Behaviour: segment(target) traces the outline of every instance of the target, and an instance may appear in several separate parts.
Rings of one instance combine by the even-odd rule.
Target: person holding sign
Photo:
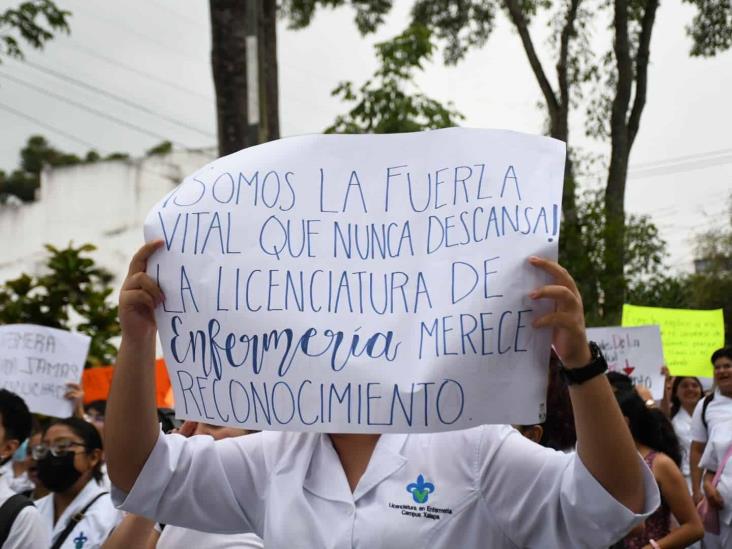
[[[529,264],[549,274],[555,282],[532,291],[529,298],[554,300],[556,311],[533,320],[534,327],[554,330],[554,345],[564,364],[576,420],[577,454],[564,454],[533,444],[509,426],[482,426],[461,431],[421,434],[341,434],[266,432],[215,442],[208,438],[160,434],[156,418],[154,368],[156,327],[154,309],[164,301],[161,290],[145,272],[147,260],[162,242],[151,242],[142,247],[132,260],[120,296],[120,318],[123,335],[108,404],[105,428],[108,466],[115,500],[122,509],[169,524],[219,533],[254,532],[270,547],[493,547],[607,547],[651,513],[659,504],[658,490],[651,472],[642,464],[607,379],[601,373],[607,368],[597,347],[587,345],[581,297],[570,274],[554,261],[532,257]]]

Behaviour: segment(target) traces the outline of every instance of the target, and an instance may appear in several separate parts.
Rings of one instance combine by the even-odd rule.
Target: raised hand
[[[544,271],[553,277],[554,283],[537,288],[528,295],[532,299],[552,299],[555,303],[555,311],[533,320],[534,328],[550,327],[554,329],[553,344],[565,367],[570,368],[583,367],[591,361],[591,355],[586,335],[582,299],[575,282],[567,270],[556,262],[547,259],[531,256],[529,260],[530,264]]]
[[[140,248],[131,261],[128,274],[122,286],[119,301],[119,316],[123,335],[132,338],[143,337],[153,333],[156,329],[154,310],[164,299],[162,292],[156,282],[146,274],[147,260],[162,244],[161,239],[146,244]]]

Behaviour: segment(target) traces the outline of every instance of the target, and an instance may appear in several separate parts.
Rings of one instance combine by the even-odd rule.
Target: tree
[[[219,154],[223,156],[252,145],[279,138],[278,75],[276,45],[276,2],[272,0],[209,0],[212,37],[211,61],[216,97]]]
[[[624,283],[635,296],[647,302],[653,294],[645,292],[650,288],[660,288],[674,280],[666,277],[669,268],[665,265],[666,253],[666,243],[660,237],[657,229],[648,216],[629,215],[625,221],[627,229],[624,235],[624,255],[626,259],[622,275]],[[606,315],[604,308],[606,304],[603,276],[605,269],[605,253],[603,236],[607,222],[604,206],[604,194],[602,190],[584,192],[577,202],[578,222],[581,229],[580,237],[583,247],[587,250],[588,276],[582,281],[583,297],[586,318],[589,325],[605,325]],[[631,302],[641,304],[636,301]]]
[[[470,48],[483,46],[491,34],[497,14],[503,12],[516,30],[542,95],[549,135],[568,143],[563,200],[563,220],[560,259],[580,281],[593,274],[584,246],[576,196],[575,164],[577,152],[572,146],[569,121],[570,113],[585,104],[589,113],[586,131],[590,136],[610,138],[611,152],[604,201],[606,223],[603,234],[605,271],[601,280],[605,302],[602,310],[606,323],[616,323],[619,319],[626,288],[624,281],[625,226],[624,199],[629,155],[638,130],[646,99],[651,36],[659,0],[618,0],[594,2],[585,0],[416,0],[413,7],[413,21],[426,25],[444,45],[445,62],[457,63]],[[730,47],[732,40],[732,6],[725,0],[684,0],[698,8],[689,30],[693,43],[691,55],[712,55]],[[549,18],[551,31],[550,44],[554,61],[553,76],[542,63],[531,30],[531,23],[542,17]],[[594,53],[592,29],[604,15],[612,20],[613,49],[598,57]],[[389,0],[357,2],[363,11],[370,11],[360,19],[372,22],[359,28],[363,33],[372,30],[382,21],[392,4]],[[342,5],[342,1],[308,0],[296,4]],[[588,91],[594,87],[595,96],[588,99]]]
[[[704,232],[696,236],[695,262],[697,266],[696,273],[689,277],[688,284],[690,297],[689,301],[694,308],[710,309],[715,308],[722,308],[724,312],[726,341],[732,343],[732,194],[728,201],[728,217],[724,226]]]
[[[35,135],[28,138],[25,146],[20,152],[20,167],[7,175],[0,169],[0,204],[6,202],[10,196],[15,196],[25,202],[31,202],[35,200],[36,191],[40,186],[40,178],[43,168],[47,166],[53,167],[85,164],[108,160],[118,160],[130,158],[128,154],[116,152],[103,157],[94,150],[88,151],[85,156],[81,157],[71,153],[67,153],[53,147],[44,136]]]
[[[109,302],[108,298],[112,292],[110,284],[113,278],[112,274],[97,266],[88,254],[96,249],[92,244],[86,244],[76,247],[70,244],[67,248],[59,249],[49,245],[44,246],[50,254],[45,263],[46,273],[38,276],[23,274],[18,278],[5,282],[0,288],[0,324],[28,323],[69,330],[73,329],[92,337],[86,367],[114,363],[117,348],[110,341],[121,333],[118,318],[117,306]]]
[[[54,33],[62,32],[69,33],[68,19],[70,12],[58,8],[52,0],[30,0],[21,3],[17,7],[8,9],[0,14],[0,64],[4,56],[23,59],[23,52],[21,46],[21,40],[36,49],[42,49],[46,43],[54,37]]]
[[[326,133],[386,133],[409,132],[454,126],[463,117],[449,104],[445,106],[414,89],[414,71],[422,69],[423,62],[429,60],[434,49],[430,31],[422,25],[414,24],[393,39],[376,45],[377,55],[380,66],[372,77],[355,92],[352,82],[343,82],[331,92],[346,102],[355,104],[347,114],[338,116],[333,125],[326,129]]]

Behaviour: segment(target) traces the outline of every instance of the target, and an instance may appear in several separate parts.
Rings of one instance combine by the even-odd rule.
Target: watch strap
[[[591,359],[589,363],[582,367],[569,369],[563,366],[560,369],[561,375],[568,385],[576,385],[581,384],[599,375],[603,374],[607,371],[608,367],[607,363],[598,345],[594,342],[590,340],[589,345],[591,355]]]

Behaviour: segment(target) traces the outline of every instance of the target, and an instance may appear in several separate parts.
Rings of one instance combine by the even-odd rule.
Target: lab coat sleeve
[[[706,443],[708,439],[708,433],[703,423],[702,418],[704,398],[700,399],[695,408],[692,416],[691,431],[691,440],[699,442]]]
[[[207,532],[224,533],[254,532],[261,536],[264,522],[264,503],[268,474],[264,456],[262,433],[216,441],[209,436],[195,436],[187,439],[179,435],[160,435],[131,491],[127,494],[112,486],[113,500],[120,509],[150,518],[164,524],[170,524]]]
[[[653,475],[638,455],[643,471],[645,494],[644,512],[636,515],[612,497],[588,471],[576,453],[566,454],[542,447],[529,441],[513,429],[505,428],[497,433],[486,430],[480,454],[482,461],[480,475],[481,489],[484,499],[505,535],[520,547],[546,547],[550,539],[553,547],[593,548],[606,547],[619,540],[634,526],[651,514],[660,504],[660,495]]]

